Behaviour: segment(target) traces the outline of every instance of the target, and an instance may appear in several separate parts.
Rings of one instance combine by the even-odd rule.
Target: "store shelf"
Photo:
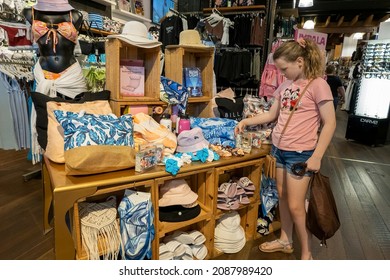
[[[210,209],[204,206],[202,203],[198,202],[201,208],[201,210],[200,214],[196,217],[188,221],[178,222],[173,223],[171,222],[159,222],[159,233],[158,238],[162,238],[163,237],[168,233],[193,225],[199,222],[205,221],[211,219],[213,215]]]
[[[112,11],[112,15],[113,19],[117,20],[122,23],[125,23],[131,20],[134,20],[146,23],[150,23],[151,21],[151,20],[142,16],[119,9],[113,9]]]
[[[91,0],[94,2],[101,4],[105,6],[115,6],[117,5],[116,1],[112,0],[114,1],[106,0]]]

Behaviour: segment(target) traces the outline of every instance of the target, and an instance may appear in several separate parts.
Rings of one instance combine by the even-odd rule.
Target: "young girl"
[[[274,93],[275,101],[269,112],[250,118],[244,119],[238,123],[235,129],[236,134],[242,132],[245,126],[272,122],[277,119],[277,124],[273,130],[271,154],[277,158],[277,172],[276,177],[279,200],[279,207],[281,223],[281,233],[280,238],[273,241],[260,244],[259,249],[264,252],[276,252],[293,253],[292,237],[294,225],[301,247],[301,259],[312,259],[311,248],[311,234],[306,227],[305,197],[311,175],[319,170],[321,165],[321,160],[332,138],[336,124],[332,93],[328,84],[323,78],[324,74],[324,66],[322,54],[315,42],[307,39],[298,39],[298,41],[288,41],[282,44],[275,52],[273,56],[275,64],[287,79]],[[294,175],[291,170],[292,165],[299,162],[304,162],[308,165],[303,176]],[[299,103],[283,135],[281,133],[294,106],[303,90],[311,82]],[[319,126],[323,126],[318,136]]]

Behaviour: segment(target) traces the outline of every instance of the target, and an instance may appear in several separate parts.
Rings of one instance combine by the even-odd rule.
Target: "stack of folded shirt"
[[[218,221],[215,230],[215,248],[225,253],[236,253],[240,251],[245,245],[246,241],[245,233],[243,228],[240,224],[240,215],[236,211],[232,211],[224,214]]]

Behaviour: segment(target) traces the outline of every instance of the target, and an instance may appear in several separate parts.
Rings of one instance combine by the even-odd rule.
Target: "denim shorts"
[[[287,151],[279,149],[276,146],[272,145],[271,151],[271,155],[273,155],[276,159],[276,164],[277,168],[282,168],[286,169],[288,173],[293,174],[291,168],[293,164],[301,162],[306,162],[312,155],[314,151],[315,150],[304,151],[300,152],[296,151]],[[309,177],[313,175],[313,171],[308,171],[306,172],[305,172],[304,176],[309,176]]]

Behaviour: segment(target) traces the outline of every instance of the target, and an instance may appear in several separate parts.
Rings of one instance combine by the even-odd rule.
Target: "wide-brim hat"
[[[180,32],[179,37],[179,45],[182,46],[205,47],[206,48],[207,46],[203,45],[201,41],[200,35],[198,31],[193,29],[191,30],[185,30]]]
[[[121,34],[108,35],[107,38],[117,38],[131,45],[143,48],[152,48],[160,46],[162,43],[154,39],[151,39],[148,35],[148,31],[147,27],[143,23],[136,21],[128,21],[124,26]]]
[[[176,205],[164,207],[159,207],[159,219],[160,221],[171,222],[179,222],[191,220],[199,215],[201,211],[200,205],[199,204],[194,207],[190,208],[187,208],[180,205]]]
[[[161,187],[160,191],[159,206],[163,207],[175,205],[179,205],[183,206],[192,205],[196,202],[198,198],[198,194],[192,191],[187,182],[183,179],[175,179],[167,182]]]
[[[43,11],[63,12],[70,11],[74,9],[69,3],[68,0],[38,0],[36,5],[32,6],[34,10]]]
[[[205,139],[201,128],[197,127],[194,128],[190,130],[182,131],[179,135],[177,139],[178,145],[176,149],[177,152],[185,153],[188,152],[195,152],[209,147],[209,142]]]

